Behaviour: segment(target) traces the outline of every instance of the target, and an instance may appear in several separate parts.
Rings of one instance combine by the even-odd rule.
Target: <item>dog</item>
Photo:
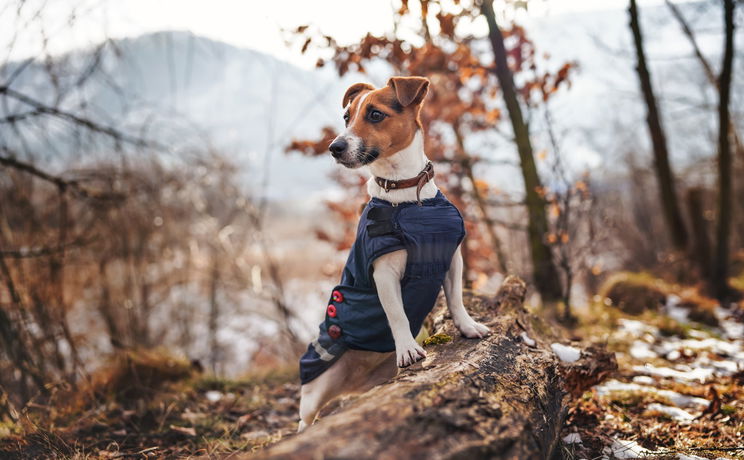
[[[429,87],[429,80],[419,77],[392,77],[385,87],[378,89],[366,83],[357,83],[348,88],[342,100],[346,129],[329,146],[332,157],[340,164],[352,170],[366,165],[372,175],[366,187],[371,198],[362,214],[354,246],[351,251],[339,285],[333,290],[318,338],[311,343],[300,361],[301,391],[299,432],[313,423],[320,409],[332,399],[342,394],[364,391],[395,376],[400,368],[409,366],[426,357],[426,352],[415,340],[425,317],[431,310],[443,286],[450,315],[462,335],[468,338],[484,338],[490,330],[470,317],[462,301],[463,262],[460,247],[465,234],[463,222],[459,212],[438,189],[433,180],[433,168],[424,151],[424,134],[419,114]]]

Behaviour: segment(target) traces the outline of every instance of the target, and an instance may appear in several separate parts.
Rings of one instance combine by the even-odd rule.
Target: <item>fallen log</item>
[[[430,327],[438,337],[452,337],[453,341],[427,346],[428,357],[422,362],[404,370],[395,378],[345,402],[300,434],[292,436],[257,454],[257,458],[351,458],[355,459],[448,458],[548,459],[555,453],[566,411],[560,362],[549,348],[550,340],[533,331],[534,318],[523,308],[526,284],[517,277],[508,277],[495,297],[468,295],[466,304],[474,317],[490,326],[492,333],[487,339],[473,340],[460,337],[442,304],[436,307]]]

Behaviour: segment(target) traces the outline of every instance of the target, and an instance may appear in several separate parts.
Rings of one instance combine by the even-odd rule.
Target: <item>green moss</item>
[[[717,318],[713,309],[701,305],[692,306],[689,310],[688,317],[691,320],[708,326],[717,327],[719,326],[719,322]]]
[[[190,386],[197,391],[209,391],[232,392],[242,389],[249,386],[245,381],[239,381],[221,378],[211,375],[201,376],[192,381]]]
[[[721,413],[725,415],[732,415],[736,413],[736,409],[734,406],[730,405],[722,405],[721,409]]]
[[[415,340],[419,345],[423,346],[425,342],[429,337],[429,331],[427,327],[423,325],[415,339]]]
[[[661,334],[666,337],[677,336],[683,339],[689,338],[690,325],[681,324],[681,323],[669,317],[659,317],[654,321],[649,323],[657,326]]]
[[[637,273],[623,272],[612,276],[606,281],[600,291],[600,296],[609,300],[612,305],[629,314],[638,315],[646,311],[656,311],[661,303],[665,301],[669,288],[664,282],[655,278],[651,275],[646,273]]]
[[[626,408],[635,408],[642,407],[652,402],[654,402],[666,405],[672,405],[671,401],[666,397],[650,392],[625,390],[623,391],[614,391],[610,393],[609,400],[611,403],[619,407]]]
[[[731,278],[730,279],[730,286],[737,290],[741,292],[744,292],[744,273],[743,273],[735,277]]]
[[[447,343],[452,341],[454,339],[448,335],[443,333],[439,333],[429,337],[424,340],[423,343],[424,346],[437,345]]]

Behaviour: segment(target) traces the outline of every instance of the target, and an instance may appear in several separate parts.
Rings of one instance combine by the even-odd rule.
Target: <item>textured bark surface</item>
[[[726,301],[731,294],[728,279],[729,250],[732,215],[732,177],[731,172],[732,160],[729,134],[730,116],[729,108],[734,50],[734,12],[735,4],[734,0],[724,0],[725,43],[722,68],[719,80],[719,103],[718,107],[719,123],[718,156],[718,173],[719,191],[717,203],[718,215],[716,230],[716,240],[717,244],[713,272],[713,280],[716,297],[722,302]]]
[[[503,35],[497,24],[491,0],[481,2],[481,12],[487,22],[489,29],[489,39],[494,54],[495,72],[505,102],[513,130],[520,160],[520,166],[525,188],[525,199],[528,215],[528,224],[527,231],[533,268],[533,281],[544,302],[559,301],[563,299],[563,294],[557,268],[550,248],[545,237],[549,230],[544,198],[540,194],[542,186],[534,158],[530,137],[529,128],[523,117],[512,73],[508,65]]]
[[[534,459],[549,458],[555,449],[565,414],[562,370],[549,345],[549,340],[543,340],[532,328],[541,322],[524,310],[525,283],[516,277],[508,277],[495,299],[467,294],[466,304],[474,317],[490,326],[493,333],[484,340],[472,340],[459,337],[443,306],[439,305],[432,314],[430,330],[452,336],[453,341],[427,347],[428,359],[403,371],[395,378],[361,395],[348,399],[301,434],[287,438],[259,454],[257,458],[337,458],[372,459],[417,458],[425,459],[463,458]],[[519,337],[524,331],[535,340],[535,346],[529,346]]]

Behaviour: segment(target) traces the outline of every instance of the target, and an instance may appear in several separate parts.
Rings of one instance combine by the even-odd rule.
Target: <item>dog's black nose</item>
[[[346,140],[342,138],[338,138],[330,144],[329,149],[331,153],[334,158],[338,158],[345,152],[348,147],[348,144]]]

